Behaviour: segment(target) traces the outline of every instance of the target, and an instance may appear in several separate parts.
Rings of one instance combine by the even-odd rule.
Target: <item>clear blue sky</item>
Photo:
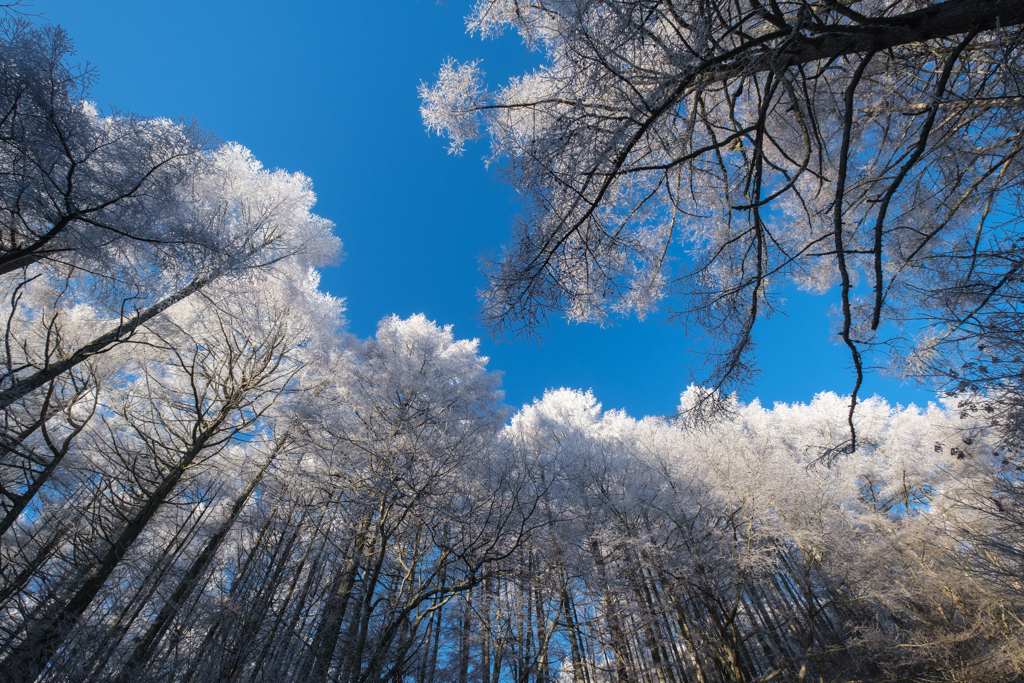
[[[497,249],[508,235],[515,208],[513,191],[498,184],[480,159],[487,153],[486,141],[469,146],[463,157],[448,156],[443,140],[426,135],[418,113],[417,85],[432,80],[444,58],[479,59],[493,84],[530,69],[539,61],[512,33],[495,42],[467,36],[463,21],[469,1],[303,2],[216,0],[164,3],[121,0],[36,0],[30,10],[69,30],[81,59],[95,66],[101,77],[91,96],[104,111],[116,108],[151,116],[194,117],[220,138],[245,144],[268,167],[304,172],[312,178],[318,197],[317,213],[335,222],[346,251],[344,262],[323,272],[322,287],[347,299],[350,332],[370,336],[381,316],[422,312],[440,324],[451,324],[457,337],[483,337],[487,333],[476,324],[479,255]],[[606,408],[624,408],[634,415],[671,413],[693,373],[700,375],[700,359],[687,352],[694,344],[682,330],[628,320],[607,330],[553,319],[542,344],[481,342],[492,369],[503,371],[507,402],[518,407],[552,386],[591,389]],[[778,316],[755,329],[763,375],[743,398],[761,397],[762,403],[808,401],[819,391],[849,392],[854,384],[848,356],[833,341],[826,313],[835,297],[806,295],[795,290],[786,293],[788,317]],[[862,395],[880,394],[893,402],[924,404],[931,394],[875,375],[869,377]]]

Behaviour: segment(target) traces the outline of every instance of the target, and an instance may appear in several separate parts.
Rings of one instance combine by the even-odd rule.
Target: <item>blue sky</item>
[[[284,2],[217,0],[157,3],[122,0],[39,0],[28,10],[66,28],[75,42],[79,60],[92,63],[100,77],[91,97],[103,110],[130,110],[148,116],[193,117],[222,139],[243,143],[268,167],[304,172],[312,178],[318,197],[317,213],[335,222],[347,254],[342,264],[323,272],[322,288],[347,299],[350,332],[370,336],[381,316],[423,313],[439,324],[453,324],[456,337],[485,337],[475,320],[480,255],[497,249],[508,235],[516,207],[512,190],[499,184],[483,164],[487,142],[470,145],[462,157],[447,155],[445,141],[426,135],[418,113],[417,85],[433,78],[444,58],[479,59],[493,84],[533,68],[539,61],[512,33],[492,42],[466,35],[463,20],[470,1],[401,0],[393,2]],[[701,370],[701,359],[687,352],[695,343],[682,330],[634,320],[606,329],[552,318],[542,343],[481,341],[481,352],[491,358],[490,368],[503,371],[507,402],[517,407],[551,387],[591,388],[606,408],[624,408],[635,415],[672,413],[682,390]],[[854,384],[848,356],[836,343],[826,314],[835,296],[814,296],[787,290],[787,315],[761,322],[754,332],[763,374],[743,398],[759,397],[763,403],[809,401],[819,391],[849,392]],[[861,395],[880,394],[892,402],[924,404],[932,394],[874,375],[869,376]]]

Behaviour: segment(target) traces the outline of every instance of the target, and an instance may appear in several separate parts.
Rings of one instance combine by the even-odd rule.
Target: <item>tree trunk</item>
[[[297,599],[293,602],[292,598],[317,538],[315,532],[307,543],[300,559],[293,571],[293,575],[261,654],[255,660],[250,681],[252,683],[259,678],[269,660],[274,665],[268,675],[263,676],[264,680],[275,680],[280,677],[279,671],[282,657],[282,651],[287,652],[289,643],[296,638],[297,626],[316,574],[312,569],[308,572],[305,581]],[[277,636],[279,630],[284,624],[286,615],[290,608],[292,612],[291,618],[285,628],[286,635],[279,640]],[[311,563],[312,567],[317,567],[323,554],[325,544],[320,544],[319,551]],[[325,509],[321,514],[317,523],[312,528],[316,531],[326,514]],[[302,516],[296,526],[299,530],[304,520]]]
[[[12,683],[32,683],[45,668],[63,641],[67,632],[74,626],[101,590],[104,584],[177,484],[181,477],[228,415],[227,410],[222,410],[215,421],[196,438],[174,467],[161,481],[142,508],[123,529],[113,544],[94,567],[75,594],[62,605],[53,607],[40,619],[29,625],[26,636],[0,664],[0,677]]]
[[[362,597],[362,607],[359,616],[359,629],[356,641],[350,649],[347,672],[342,672],[343,680],[347,679],[351,683],[357,683],[360,679],[362,671],[362,664],[367,640],[370,617],[374,606],[373,599],[386,555],[388,538],[382,531],[379,535],[379,545],[374,564],[366,579]]]
[[[278,455],[280,446],[276,446],[271,454],[236,499],[227,516],[207,541],[202,551],[179,582],[177,586],[127,660],[118,679],[118,683],[128,683],[139,678],[138,673],[148,663],[165,632],[181,606],[185,603],[204,575],[224,540],[232,528],[239,514],[262,479],[265,473]]]
[[[491,676],[491,638],[493,625],[491,615],[491,608],[494,598],[493,579],[488,576],[483,587],[483,603],[482,612],[483,620],[481,624],[481,666],[480,683],[489,683]]]
[[[438,657],[440,646],[440,635],[443,616],[444,606],[440,606],[436,611],[436,617],[434,623],[433,645],[430,648],[425,675],[424,683],[434,683],[437,667]],[[441,585],[445,585],[445,576],[442,574]]]
[[[275,518],[279,507],[282,503],[278,502],[268,515],[260,529],[250,551],[234,576],[227,597],[223,602],[227,605],[236,599],[243,583],[242,579],[247,573],[249,567],[262,547],[263,541]],[[181,680],[188,682],[194,679],[199,668],[207,658],[212,659],[210,652],[213,648],[223,622],[223,611],[214,618],[202,640],[197,647],[195,655]],[[175,647],[178,639],[173,637],[169,648]]]
[[[593,538],[590,544],[595,563],[602,583],[601,592],[606,613],[606,617],[611,639],[612,650],[615,658],[616,675],[618,683],[630,683],[630,678],[626,642],[616,609],[609,594],[608,581],[604,557],[597,541]]]
[[[690,618],[678,596],[668,589],[670,597],[670,603],[674,609],[678,625],[684,640],[685,648],[695,672],[697,683],[707,683],[708,679],[703,667],[702,660],[691,629]]]
[[[351,553],[334,585],[334,589],[329,597],[311,649],[312,660],[305,664],[303,678],[311,683],[319,683],[326,680],[329,669],[341,632],[342,626],[359,568],[371,520],[370,515],[366,514],[361,519],[353,540]]]
[[[567,583],[563,586],[561,595],[570,645],[571,659],[573,670],[573,683],[586,683],[586,676],[580,644],[580,638],[576,623],[575,610],[570,598]]]
[[[95,679],[114,655],[134,623],[156,593],[166,575],[172,567],[176,558],[185,550],[201,527],[209,508],[194,508],[190,514],[189,520],[196,514],[195,521],[178,526],[158,559],[152,563],[151,575],[146,577],[146,581],[141,583],[132,599],[125,602],[126,606],[117,617],[111,626],[109,635],[98,645],[91,647],[86,659],[92,665],[83,668],[84,677],[89,680]]]
[[[471,626],[471,590],[465,596],[463,609],[462,622],[462,626],[460,636],[460,649],[458,679],[458,683],[468,683],[469,679],[470,648]]]

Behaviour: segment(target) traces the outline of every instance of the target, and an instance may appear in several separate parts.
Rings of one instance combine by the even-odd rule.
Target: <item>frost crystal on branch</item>
[[[429,130],[449,139],[449,153],[461,155],[466,142],[479,138],[478,109],[484,105],[486,92],[481,85],[483,74],[478,67],[478,62],[460,64],[450,59],[442,65],[437,82],[432,87],[422,83],[418,89],[422,100],[421,114]]]

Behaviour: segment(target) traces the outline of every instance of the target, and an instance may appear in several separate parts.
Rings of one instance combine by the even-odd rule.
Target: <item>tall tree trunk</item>
[[[470,648],[471,628],[471,597],[472,593],[471,590],[466,593],[464,600],[462,619],[462,626],[460,636],[460,644],[458,678],[458,683],[468,683],[469,679]]]
[[[234,631],[228,645],[229,656],[225,658],[226,666],[222,667],[222,673],[217,683],[230,683],[237,681],[248,665],[254,658],[254,653],[260,642],[260,637],[267,614],[272,612],[274,598],[278,586],[282,584],[282,575],[288,564],[287,559],[291,556],[292,548],[299,536],[299,528],[286,528],[279,534],[277,543],[266,556],[265,570],[247,584],[254,588],[242,602],[247,609],[245,618],[236,620]]]
[[[311,551],[317,545],[315,532],[307,543],[298,564],[294,569],[292,578],[260,655],[255,660],[250,681],[252,683],[260,676],[269,661],[273,666],[269,674],[264,676],[264,680],[273,680],[278,679],[282,656],[280,653],[289,651],[288,645],[296,638],[297,626],[316,575],[314,570],[307,571],[306,580],[297,598],[293,601],[292,597],[305,568]],[[321,543],[317,554],[310,565],[315,568],[323,555],[325,544]],[[325,508],[313,529],[317,530],[327,512]],[[276,636],[284,624],[286,637],[280,639]],[[285,617],[290,609],[293,614],[285,626]],[[300,529],[305,517],[301,516],[295,528]]]
[[[330,665],[340,636],[343,623],[359,569],[371,520],[370,514],[366,514],[360,520],[353,539],[351,554],[333,585],[335,585],[329,597],[322,616],[311,648],[310,657],[303,669],[302,678],[312,683],[320,683],[326,680]]]
[[[668,655],[663,646],[663,640],[660,636],[657,621],[657,617],[646,575],[638,559],[631,557],[631,563],[634,569],[631,573],[633,592],[637,599],[637,603],[640,608],[638,612],[638,617],[641,621],[647,648],[650,654],[652,666],[659,683],[676,683],[670,666]]]
[[[616,663],[615,662],[616,674],[618,683],[630,683],[629,662],[623,630],[620,624],[617,610],[610,596],[608,579],[605,561],[600,547],[596,539],[592,539],[590,544],[596,567],[602,583],[601,592],[611,639],[611,644]]]
[[[228,417],[227,410],[221,410],[217,417],[192,443],[179,459],[178,463],[164,477],[143,506],[122,530],[118,537],[92,570],[73,596],[61,605],[52,607],[39,619],[30,624],[25,637],[0,664],[0,677],[12,683],[32,683],[45,668],[65,638],[66,634],[77,622],[98,594],[107,580],[175,487],[184,473],[203,449],[206,443]]]
[[[429,663],[427,669],[427,675],[425,683],[434,683],[436,675],[439,651],[440,649],[440,635],[444,609],[443,605],[436,610],[436,617],[434,631],[434,641],[430,651]],[[442,573],[441,583],[442,587],[446,584],[446,576]]]
[[[686,648],[681,635],[676,633],[677,627],[669,615],[671,604],[667,602],[659,585],[664,581],[660,572],[652,569],[649,583],[654,603],[659,606],[662,618],[662,623],[666,633],[664,639],[671,651],[674,670],[684,683],[690,683],[683,652]]]
[[[89,680],[96,678],[116,652],[132,625],[148,604],[159,588],[165,576],[173,566],[175,560],[188,546],[200,529],[207,513],[211,508],[204,506],[196,506],[191,511],[187,522],[178,526],[157,559],[152,564],[153,568],[145,581],[140,583],[134,596],[126,602],[126,606],[117,617],[109,629],[110,633],[99,645],[90,647],[90,651],[86,658],[92,664],[82,670],[84,677]]]
[[[480,683],[489,683],[491,675],[491,631],[492,627],[491,610],[493,599],[492,589],[493,579],[488,576],[483,587],[483,596],[481,632],[481,666]]]
[[[570,644],[571,659],[573,670],[573,683],[586,683],[586,676],[580,644],[580,636],[576,623],[575,610],[570,598],[568,587],[568,577],[565,577],[561,594],[563,610],[565,614],[565,621],[568,633],[567,633]]]
[[[691,619],[678,595],[669,587],[667,591],[671,605],[675,613],[678,626],[683,637],[686,652],[694,669],[697,683],[708,683],[708,677],[704,670],[701,653],[697,647],[691,626]],[[662,580],[664,585],[664,577]]]
[[[254,542],[244,561],[234,575],[231,582],[231,587],[224,602],[228,605],[236,599],[241,590],[243,579],[262,547],[264,539],[276,516],[281,504],[280,500],[270,512],[260,529]],[[212,620],[205,635],[196,649],[196,653],[181,680],[187,682],[193,681],[200,667],[206,659],[212,659],[211,651],[215,646],[223,621],[223,611]],[[171,648],[176,646],[177,638],[172,638]]]
[[[544,609],[543,596],[540,587],[536,586],[532,591],[535,602],[538,644],[538,649],[536,669],[536,675],[537,683],[549,683],[549,639],[558,620],[557,616],[549,627]]]
[[[501,667],[503,662],[505,638],[503,637],[499,640],[499,645],[495,652],[494,662],[490,680],[490,683],[500,683]],[[500,618],[499,620],[499,629],[500,627]],[[483,681],[482,683],[487,683],[487,681]]]
[[[533,654],[533,606],[531,585],[532,579],[530,572],[532,568],[532,557],[527,567],[527,575],[524,579],[521,594],[524,609],[520,610],[520,637],[518,665],[519,673],[518,679],[520,683],[529,683],[530,673],[533,668],[532,664]]]
[[[264,474],[279,454],[280,444],[274,447],[270,455],[236,499],[226,517],[207,541],[202,551],[183,576],[172,594],[153,621],[126,661],[118,678],[118,683],[128,683],[139,678],[138,673],[144,668],[151,658],[166,630],[182,605],[186,602],[204,575],[224,540],[232,528],[239,514],[263,478]]]
[[[378,548],[372,568],[365,580],[362,598],[362,607],[359,616],[359,629],[356,641],[351,647],[348,659],[347,677],[346,672],[342,672],[343,680],[347,679],[349,683],[357,683],[361,678],[363,660],[367,641],[369,625],[374,605],[374,596],[376,592],[377,585],[386,555],[388,538],[380,527]]]

